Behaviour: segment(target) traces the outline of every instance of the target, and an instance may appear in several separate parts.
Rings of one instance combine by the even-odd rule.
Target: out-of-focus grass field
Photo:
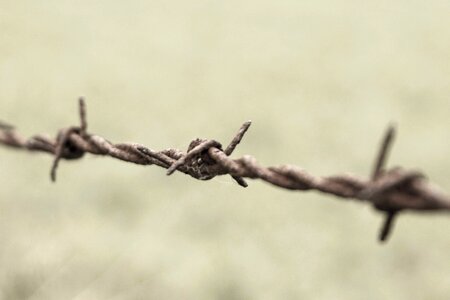
[[[369,174],[382,132],[391,120],[399,124],[399,134],[389,163],[418,168],[426,172],[434,182],[450,190],[449,132],[450,124],[450,6],[448,1],[255,1],[0,1],[0,118],[17,126],[26,136],[41,132],[55,134],[57,129],[78,123],[76,98],[83,94],[87,99],[90,131],[116,142],[136,141],[155,149],[174,147],[185,149],[193,137],[215,138],[227,144],[243,121],[251,119],[254,124],[234,155],[252,154],[264,165],[293,163],[321,176],[347,171],[363,175]],[[248,189],[242,189],[226,176],[202,183],[178,173],[169,178],[161,168],[138,166],[88,155],[79,162],[61,162],[56,185],[49,182],[50,155],[32,154],[0,148],[0,299],[406,299],[450,299],[450,220],[448,215],[431,216],[407,214],[400,218],[389,243],[382,246],[375,241],[382,218],[366,205],[314,193],[289,192],[252,180]]]

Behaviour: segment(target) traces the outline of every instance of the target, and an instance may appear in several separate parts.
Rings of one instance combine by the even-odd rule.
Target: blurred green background
[[[55,135],[58,128],[78,124],[76,98],[83,95],[87,97],[89,130],[117,142],[136,141],[157,150],[172,147],[185,149],[193,137],[215,138],[226,144],[244,121],[251,119],[254,124],[234,155],[253,154],[263,165],[296,164],[319,176],[345,172],[368,175],[383,131],[391,120],[399,124],[399,134],[389,164],[421,168],[436,183],[450,190],[449,146],[448,133],[450,125],[450,5],[448,1],[357,1],[353,0],[285,1],[246,0],[236,1],[0,1],[0,118],[17,126],[25,136],[46,132]],[[366,205],[315,193],[289,192],[254,180],[244,190],[226,176],[202,183],[178,173],[169,178],[161,168],[138,166],[89,155],[77,162],[61,162],[57,184],[49,183],[50,155],[32,154],[0,148],[0,299],[450,299],[450,219],[445,215],[428,216],[407,214],[400,218],[389,243],[382,246],[375,241],[382,218]]]

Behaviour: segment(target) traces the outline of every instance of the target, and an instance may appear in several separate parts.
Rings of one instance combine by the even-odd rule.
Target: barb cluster
[[[124,143],[114,144],[102,137],[87,132],[86,108],[84,100],[80,97],[79,104],[80,125],[68,127],[60,130],[54,139],[40,134],[27,139],[20,136],[11,125],[0,123],[0,144],[10,147],[50,153],[55,157],[50,172],[52,181],[56,181],[56,172],[61,159],[73,160],[83,157],[85,153],[107,156],[141,165],[154,165],[167,169],[167,175],[171,175],[177,170],[200,180],[208,180],[220,175],[229,175],[241,186],[248,187],[244,178],[260,179],[279,187],[291,190],[314,190],[347,199],[351,198],[372,204],[375,209],[384,213],[386,217],[378,238],[382,241],[387,239],[396,216],[403,210],[426,211],[450,211],[450,198],[429,183],[421,172],[397,168],[385,169],[386,161],[395,133],[394,127],[390,126],[386,133],[376,160],[374,169],[370,178],[366,179],[347,174],[324,177],[313,176],[301,168],[290,165],[284,165],[272,167],[263,167],[252,157],[247,155],[236,159],[229,158],[251,125],[250,121],[244,123],[225,150],[219,141],[204,139],[196,139],[191,142],[186,152],[171,148],[160,151],[156,151],[136,143]]]

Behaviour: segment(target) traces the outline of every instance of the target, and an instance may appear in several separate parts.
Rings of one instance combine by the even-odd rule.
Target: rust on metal
[[[384,168],[395,133],[395,127],[391,125],[386,132],[375,160],[374,169],[369,179],[347,174],[328,176],[315,176],[296,166],[286,165],[267,167],[261,166],[252,156],[246,155],[240,158],[230,158],[231,155],[251,125],[250,121],[244,123],[224,151],[220,142],[210,139],[194,139],[186,151],[171,148],[160,151],[156,151],[136,143],[125,143],[115,144],[100,136],[88,133],[88,124],[86,118],[86,107],[84,99],[80,97],[79,104],[80,126],[71,126],[60,130],[55,138],[50,138],[44,135],[37,135],[27,139],[18,134],[12,125],[0,122],[0,144],[17,149],[49,153],[53,155],[53,162],[50,173],[52,181],[56,181],[56,174],[59,163],[62,159],[72,160],[82,158],[85,153],[106,156],[141,165],[154,165],[167,169],[167,176],[179,171],[199,180],[208,180],[221,175],[229,175],[240,185],[244,187],[249,186],[244,178],[259,179],[281,188],[301,191],[314,190],[346,199],[353,199],[369,203],[377,210],[385,214],[385,220],[379,235],[380,242],[387,240],[395,219],[402,212],[408,210],[423,212],[450,212],[450,197],[429,183],[425,175],[418,171],[413,171],[398,167],[389,169]]]

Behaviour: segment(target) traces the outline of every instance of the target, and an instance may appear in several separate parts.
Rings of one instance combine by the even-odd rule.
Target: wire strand
[[[80,125],[60,129],[55,139],[40,134],[26,139],[19,135],[13,126],[0,121],[0,144],[16,149],[23,149],[35,152],[44,152],[54,155],[50,173],[51,180],[56,182],[56,176],[60,161],[64,159],[69,160],[80,159],[87,153],[109,157],[141,165],[153,165],[167,169],[167,176],[179,171],[199,180],[209,180],[217,176],[229,175],[240,185],[244,187],[249,186],[244,178],[258,179],[284,189],[301,191],[314,190],[346,199],[353,199],[368,203],[386,216],[379,235],[380,241],[386,241],[395,221],[401,211],[410,210],[421,212],[450,212],[450,197],[428,182],[424,174],[398,167],[385,170],[385,166],[395,133],[395,127],[390,125],[383,139],[375,160],[374,169],[369,179],[346,174],[341,174],[325,177],[315,176],[296,166],[288,165],[263,167],[252,156],[246,155],[240,158],[231,158],[230,156],[241,141],[252,123],[249,121],[245,122],[224,151],[221,144],[215,140],[196,139],[191,142],[186,152],[172,148],[156,151],[136,143],[123,143],[115,144],[100,136],[88,133],[87,111],[84,99],[79,98],[79,107]]]

